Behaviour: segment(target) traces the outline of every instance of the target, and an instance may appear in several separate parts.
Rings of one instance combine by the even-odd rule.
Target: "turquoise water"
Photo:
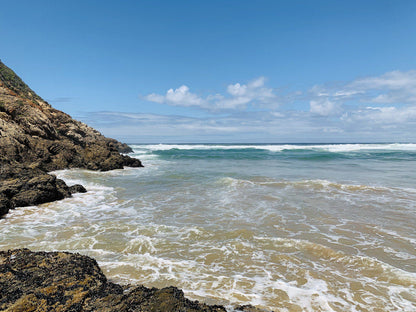
[[[129,168],[107,172],[93,172],[85,170],[63,170],[55,173],[69,183],[83,183],[89,191],[56,203],[17,209],[0,221],[0,245],[1,249],[26,247],[36,250],[64,250],[75,251],[95,257],[109,278],[122,283],[135,282],[157,287],[174,285],[183,289],[188,297],[211,303],[233,304],[248,303],[277,311],[416,311],[416,144],[248,145],[227,144],[149,145],[132,144],[133,156],[141,159],[146,168]]]

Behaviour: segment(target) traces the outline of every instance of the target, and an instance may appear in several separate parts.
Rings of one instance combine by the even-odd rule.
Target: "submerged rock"
[[[71,194],[78,193],[86,193],[87,191],[84,186],[83,186],[79,184],[74,184],[76,185],[73,185],[69,187],[69,191]]]
[[[68,168],[82,168],[105,171],[115,169],[121,169],[125,166],[136,167],[142,167],[140,160],[121,154],[131,152],[130,147],[113,139],[107,138],[94,129],[60,111],[55,109],[32,90],[9,68],[0,61],[0,216],[6,213],[10,209],[20,206],[35,205],[60,199],[70,196],[77,188],[69,189],[63,181],[46,173],[50,171]]]
[[[149,288],[142,286],[121,286],[108,281],[95,260],[89,257],[65,252],[32,252],[27,249],[19,249],[0,252],[0,310],[17,311],[140,311],[182,311],[187,312],[200,311],[225,312],[226,310],[223,306],[215,305],[211,306],[184,298],[183,292],[177,288],[169,287],[161,289]]]
[[[239,312],[237,311],[250,312],[269,312],[266,310],[260,309],[254,306],[250,305],[239,305],[235,307],[234,306],[234,311]]]

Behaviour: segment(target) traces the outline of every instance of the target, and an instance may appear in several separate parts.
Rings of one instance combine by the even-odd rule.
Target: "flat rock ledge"
[[[33,252],[28,249],[15,249],[17,250],[0,251],[0,311],[101,311],[105,312],[110,311],[130,312],[135,311],[181,311],[186,312],[199,311],[226,312],[225,307],[218,305],[208,305],[185,298],[182,290],[175,287],[168,287],[161,289],[127,285],[123,286],[108,281],[95,260],[87,256],[65,252]],[[233,311],[259,312],[263,311],[249,305],[235,307]]]

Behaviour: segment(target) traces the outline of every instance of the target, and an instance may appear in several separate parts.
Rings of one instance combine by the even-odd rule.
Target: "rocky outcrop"
[[[173,287],[169,287],[161,289],[149,288],[142,286],[122,286],[108,281],[94,259],[82,255],[63,252],[32,252],[26,248],[16,250],[0,252],[0,310],[15,311],[81,311],[126,312],[139,311],[143,312],[164,311],[168,312],[172,311],[192,312],[196,311],[217,312],[225,312],[226,310],[223,306],[215,305],[208,305],[187,299],[180,289]],[[251,306],[240,306],[235,310],[259,312],[259,310]]]
[[[46,172],[75,167],[96,170],[104,170],[120,169],[125,166],[142,167],[141,161],[122,154],[132,151],[127,145],[105,137],[95,130],[52,107],[35,93],[10,69],[0,61],[0,216],[6,214],[9,210],[20,206],[35,205],[65,198],[76,192],[86,192],[85,188],[80,185],[67,186],[65,182]],[[140,286],[121,286],[108,281],[94,259],[82,255],[63,252],[32,252],[27,249],[0,251],[0,310],[15,311],[170,311],[213,311],[222,312],[227,310],[221,306],[211,306],[186,299],[182,291],[174,287],[159,289]],[[260,311],[251,306],[235,307],[235,311]]]
[[[137,159],[121,154],[131,152],[128,146],[113,139],[107,138],[94,129],[60,111],[55,109],[34,92],[9,68],[0,61],[0,209],[0,216],[10,209],[20,206],[34,205],[59,199],[70,196],[72,192],[84,190],[78,187],[69,188],[63,181],[47,174],[47,172],[66,168],[82,168],[104,171],[123,168],[124,166],[141,167],[141,162]]]

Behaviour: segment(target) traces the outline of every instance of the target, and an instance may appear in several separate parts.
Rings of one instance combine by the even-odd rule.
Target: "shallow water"
[[[88,193],[58,202],[16,209],[0,221],[0,249],[25,247],[35,250],[63,250],[77,252],[95,257],[107,276],[116,282],[127,283],[135,282],[157,287],[172,285],[182,288],[188,297],[206,302],[223,304],[248,303],[277,311],[416,311],[416,144],[382,144],[378,145],[346,144],[342,145],[133,145],[135,156],[143,161],[145,168],[129,168],[102,173],[83,170],[63,170],[55,173],[70,184],[81,183],[87,187]]]

